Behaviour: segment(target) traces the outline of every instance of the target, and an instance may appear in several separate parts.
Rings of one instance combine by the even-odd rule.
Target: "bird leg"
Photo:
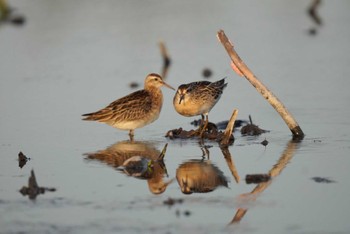
[[[202,128],[198,130],[200,130],[200,138],[203,138],[203,135],[208,125],[208,115],[206,115],[205,123],[203,124],[204,119],[204,115],[202,113],[202,126],[199,128]]]
[[[204,116],[202,113],[201,117],[202,117],[200,125],[195,131],[190,134],[190,136],[197,136],[197,135],[201,137],[199,138],[203,138],[203,134],[205,131],[207,127],[208,123],[208,117],[206,114],[206,120],[205,122]]]
[[[130,141],[133,141],[134,139],[134,130],[132,129],[129,130],[129,135]]]

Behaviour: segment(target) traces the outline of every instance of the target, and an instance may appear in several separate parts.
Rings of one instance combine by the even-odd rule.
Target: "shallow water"
[[[27,22],[21,27],[5,24],[0,24],[0,109],[0,146],[2,158],[0,169],[0,233],[149,233],[221,233],[348,233],[350,229],[348,218],[350,214],[350,184],[348,177],[350,130],[349,92],[350,30],[348,26],[350,5],[348,1],[324,1],[318,10],[324,25],[316,26],[306,13],[308,1],[207,1],[130,2],[114,1],[49,1],[37,0],[33,1],[8,1],[19,13],[25,15]],[[228,86],[219,102],[208,116],[212,122],[218,122],[229,118],[234,108],[239,110],[238,119],[247,119],[250,113],[255,123],[271,132],[255,137],[242,137],[238,130],[234,134],[236,139],[225,156],[215,142],[204,142],[209,155],[197,141],[168,140],[164,136],[167,131],[181,126],[187,129],[194,128],[189,124],[193,119],[178,115],[172,107],[173,90],[163,88],[164,104],[160,118],[155,123],[135,131],[136,146],[124,142],[128,139],[127,132],[116,130],[106,125],[81,121],[81,114],[93,111],[130,92],[129,84],[134,81],[142,84],[145,75],[151,72],[161,72],[162,62],[157,43],[161,40],[165,42],[172,60],[166,82],[175,87],[184,83],[203,79],[201,73],[206,66],[213,71],[212,81],[227,76]],[[291,142],[291,133],[278,115],[247,81],[231,71],[227,54],[216,38],[216,32],[222,28],[234,44],[239,55],[254,72],[283,102],[297,120],[306,135],[305,139],[298,143]],[[121,162],[138,150],[150,158],[155,158],[168,142],[165,160],[166,170],[155,164],[149,180],[134,178],[117,169]],[[176,179],[176,175],[183,178],[208,176],[201,182],[211,188],[205,193],[183,194]],[[39,186],[54,187],[58,190],[39,195],[34,201],[18,193],[22,186],[26,186],[33,168]],[[244,183],[246,174],[268,173],[272,168],[276,175],[271,182],[258,185]],[[228,187],[209,184],[216,173],[228,180]],[[17,155],[21,151],[31,159],[21,170],[18,166]],[[312,177],[328,178],[334,183],[317,183]],[[163,203],[170,198],[175,199],[175,204],[170,206]],[[318,30],[316,35],[309,35],[308,30],[314,27]],[[158,187],[172,181],[162,192]],[[265,147],[259,143],[265,139],[270,143]],[[95,153],[102,153],[102,157],[88,157]]]

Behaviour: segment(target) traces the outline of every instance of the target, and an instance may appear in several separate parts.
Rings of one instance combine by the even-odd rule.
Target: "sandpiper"
[[[130,139],[133,140],[134,133],[134,129],[140,128],[153,122],[158,119],[162,107],[163,99],[161,88],[163,85],[171,89],[175,90],[175,89],[163,81],[162,76],[152,73],[145,78],[143,90],[139,90],[117,100],[111,103],[106,107],[96,112],[85,114],[83,115],[85,120],[97,121],[105,123],[113,127],[123,130],[129,130]]]
[[[201,125],[198,130],[200,134],[201,139],[208,124],[208,114],[218,101],[223,93],[223,90],[227,85],[225,78],[215,82],[203,81],[194,82],[180,85],[173,99],[173,104],[176,111],[180,114],[184,116],[190,117],[194,116],[201,115],[202,119]],[[204,116],[206,117],[204,122]]]

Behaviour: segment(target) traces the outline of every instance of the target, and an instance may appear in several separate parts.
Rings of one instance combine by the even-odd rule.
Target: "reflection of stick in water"
[[[278,161],[272,168],[269,172],[268,174],[273,178],[278,176],[286,166],[292,158],[293,157],[296,150],[297,146],[298,143],[292,140],[290,141],[289,141],[286,148]],[[269,180],[269,181],[258,184],[250,193],[246,194],[244,194],[244,197],[248,198],[250,200],[255,200],[259,194],[260,194],[265,190],[269,187],[268,186],[272,183],[272,180]],[[239,208],[236,213],[230,224],[239,223],[246,213],[248,209],[243,208]]]
[[[236,182],[239,183],[240,179],[238,172],[235,165],[233,161],[230,153],[228,147],[220,147],[225,159],[228,166]]]
[[[233,63],[234,68],[238,73],[243,75],[261,94],[275,109],[286,123],[292,133],[294,138],[303,138],[304,134],[300,127],[296,121],[289,112],[273,93],[267,89],[268,88],[257,79],[257,78],[241,59],[236,52],[232,44],[226,36],[223,30],[220,30],[217,35],[220,42],[222,43],[230,57]]]

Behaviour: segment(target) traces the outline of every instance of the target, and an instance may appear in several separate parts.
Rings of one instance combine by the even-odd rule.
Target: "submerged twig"
[[[274,108],[278,112],[289,128],[292,133],[294,138],[302,139],[304,136],[304,134],[297,122],[282,103],[270,90],[268,90],[266,86],[257,79],[257,78],[241,59],[234,49],[234,47],[225,34],[223,30],[220,30],[217,34],[219,40],[222,44],[226,50],[232,61],[234,65],[244,76],[257,90]]]

